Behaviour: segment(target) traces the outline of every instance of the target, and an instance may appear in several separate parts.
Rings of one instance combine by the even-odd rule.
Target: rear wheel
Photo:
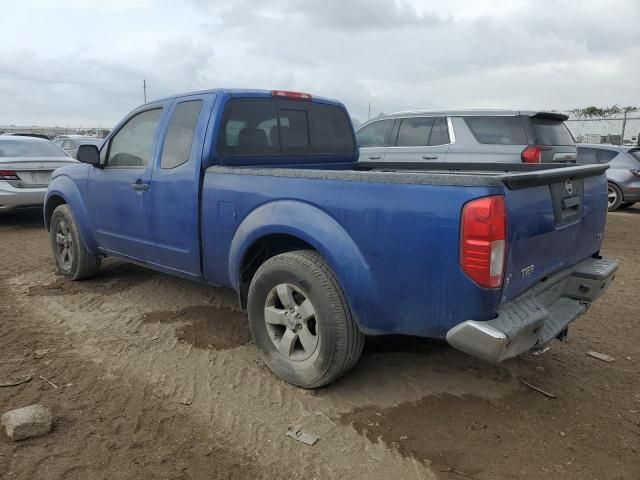
[[[613,211],[617,209],[621,206],[623,198],[622,192],[618,186],[612,183],[608,183],[608,211]]]
[[[59,272],[72,280],[78,280],[91,277],[100,270],[101,256],[92,255],[84,246],[80,237],[79,230],[72,210],[67,204],[59,206],[55,209],[51,218],[50,227],[50,241],[55,261]]]
[[[248,302],[249,323],[253,339],[270,369],[278,376],[289,383],[305,388],[317,388],[328,384],[340,377],[355,365],[361,355],[364,344],[364,337],[354,321],[343,293],[333,273],[317,253],[310,251],[295,251],[278,255],[266,261],[254,275],[249,289]]]

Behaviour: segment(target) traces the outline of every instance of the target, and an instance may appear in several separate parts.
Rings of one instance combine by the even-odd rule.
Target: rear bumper
[[[614,260],[605,258],[595,259],[591,258],[549,277],[515,299],[499,306],[497,318],[489,321],[467,320],[449,330],[445,338],[453,347],[489,362],[496,363],[523,353],[534,347],[542,346],[555,338],[568,327],[570,323],[587,310],[591,303],[604,293],[615,276],[619,264]]]
[[[11,185],[6,181],[0,181],[0,211],[10,210],[16,207],[42,205],[44,200],[47,189],[47,187],[29,188],[17,188]]]

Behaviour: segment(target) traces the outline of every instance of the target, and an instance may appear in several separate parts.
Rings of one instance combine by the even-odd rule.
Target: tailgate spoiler
[[[514,190],[543,185],[547,185],[564,181],[569,180],[579,179],[596,176],[603,174],[609,167],[608,165],[587,165],[583,166],[576,166],[545,170],[519,173],[507,173],[499,177],[508,189]]]
[[[579,179],[601,175],[608,169],[610,165],[590,165],[568,166],[564,164],[553,163],[531,164],[516,163],[446,162],[358,162],[355,168],[361,170],[374,170],[392,172],[413,171],[427,173],[448,173],[462,175],[473,175],[497,178],[510,190],[522,189],[536,186],[553,184],[568,180]]]

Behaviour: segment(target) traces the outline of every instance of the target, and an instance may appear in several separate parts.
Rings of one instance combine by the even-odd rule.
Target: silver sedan
[[[18,207],[42,205],[51,175],[54,170],[62,166],[77,162],[52,142],[40,138],[0,135],[0,212],[11,210]]]

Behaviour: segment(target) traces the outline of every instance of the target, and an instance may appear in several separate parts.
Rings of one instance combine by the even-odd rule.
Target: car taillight
[[[640,177],[640,169],[631,169],[630,172],[633,175],[637,177]]]
[[[504,196],[490,196],[468,202],[463,208],[461,222],[460,253],[460,263],[464,272],[481,287],[488,288],[498,288],[502,286],[504,273],[506,253],[506,216]]]
[[[0,170],[0,180],[19,180],[19,178],[16,173],[15,171],[9,170]]]
[[[551,150],[551,147],[539,146],[529,146],[522,151],[521,155],[521,159],[523,163],[541,163],[542,159],[542,152],[545,151]]]
[[[289,91],[279,90],[274,90],[271,92],[273,97],[280,97],[299,100],[311,100],[312,96],[307,93]]]

